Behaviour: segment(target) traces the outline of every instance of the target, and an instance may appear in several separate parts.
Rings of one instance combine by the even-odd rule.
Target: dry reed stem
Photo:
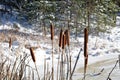
[[[47,71],[46,69],[47,73],[46,72],[47,76],[46,74],[46,80],[48,80],[49,76],[49,63],[47,61]]]
[[[110,76],[117,65],[117,63],[120,61],[117,60],[114,66],[110,72],[106,80],[111,80],[109,79],[113,80],[110,78]]]
[[[51,34],[52,46],[52,80],[54,80],[54,62],[53,49],[53,45],[54,33],[54,27],[52,22],[50,26]]]
[[[63,75],[64,77],[63,70],[63,59],[61,60],[60,69],[60,78],[59,76],[60,80],[64,80],[64,79]]]
[[[31,48],[30,46],[30,51],[33,62],[36,62],[35,56],[33,50],[32,46]]]
[[[64,80],[64,59],[63,61],[64,57],[63,59],[64,55],[64,49],[62,49],[61,59],[60,66],[60,78],[59,76],[60,80]]]
[[[63,33],[63,30],[61,28],[60,34],[59,43],[59,47],[62,47],[62,41],[63,35],[62,37]]]
[[[71,54],[70,56],[70,75],[72,75],[72,70],[71,59]],[[72,80],[72,76],[70,76],[69,79]]]
[[[65,71],[64,70],[64,66],[65,54],[64,53],[65,47],[66,43],[65,45],[66,39],[65,33],[64,32],[63,37],[62,48],[61,61],[61,69],[62,73],[61,71],[62,77],[61,75],[61,80],[64,80]]]
[[[120,55],[118,56],[119,62],[119,70],[120,68]]]
[[[38,76],[38,80],[40,80],[39,72],[38,71],[36,63],[34,62],[36,70]]]
[[[51,74],[52,76],[52,80],[54,80],[54,57],[53,46],[53,39],[52,42],[52,74]]]
[[[82,48],[81,48],[78,54],[73,68],[72,72],[70,76],[70,80],[71,79],[73,75],[77,65],[79,58],[80,54],[82,50]]]
[[[32,80],[34,80],[34,70],[32,70]]]
[[[59,73],[60,63],[60,46],[59,49],[59,53],[57,66],[57,79],[55,80],[59,80],[59,75],[58,77]],[[62,35],[61,34],[61,36],[62,36]]]
[[[52,22],[50,25],[51,36],[51,40],[53,40],[54,36],[54,27]]]
[[[44,80],[46,80],[46,57],[44,55]]]

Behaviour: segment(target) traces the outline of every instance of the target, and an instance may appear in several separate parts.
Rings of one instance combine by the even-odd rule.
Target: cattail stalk
[[[59,80],[59,70],[60,66],[59,68],[60,64],[60,58],[59,60],[60,56],[60,49],[62,48],[63,36],[63,30],[61,28],[59,39],[59,54],[58,59],[57,72],[57,79],[55,80]]]
[[[53,45],[54,33],[54,28],[53,23],[51,23],[50,28],[51,32],[51,36],[52,46],[52,80],[54,80],[54,60],[53,49]]]
[[[66,79],[68,79],[69,71],[70,64],[69,66],[70,62],[69,64],[70,51],[70,46],[69,48],[70,42],[70,36],[68,28],[66,31],[65,29],[66,40],[66,44],[68,47],[68,51],[69,51],[67,55],[66,53],[67,61],[67,74]]]
[[[88,29],[86,27],[84,30],[84,59],[85,57],[84,66],[84,78],[85,80],[86,68],[87,70],[88,57],[87,47],[88,39]]]
[[[120,68],[120,55],[118,56],[119,60],[119,70]]]
[[[72,70],[71,59],[71,54],[70,57],[70,75],[73,75],[72,74]],[[72,76],[70,76],[70,78],[68,79],[72,80]]]
[[[63,67],[64,69],[63,62],[63,58],[65,45],[65,34],[62,34],[62,51],[61,58],[60,71],[60,77],[61,79],[59,80],[64,80],[64,72],[63,69],[64,71]]]
[[[36,71],[38,75],[38,79],[40,80],[40,78],[38,70],[36,65],[36,61],[35,56],[33,50],[32,46],[31,48],[30,46],[30,51],[32,59],[35,65]]]
[[[34,80],[34,70],[32,70],[32,80]]]
[[[60,74],[58,74],[59,72],[60,61],[59,57],[60,59],[60,49],[62,48],[63,38],[63,30],[61,28],[59,38],[59,55],[57,68],[57,80],[59,80],[59,79],[58,75]]]
[[[44,55],[44,80],[46,80],[46,57]]]
[[[56,80],[59,80],[59,76],[58,78],[59,72],[59,61],[60,59],[58,57],[57,69],[57,76]],[[60,54],[60,53],[59,52],[59,54]],[[60,58],[60,55],[59,56]]]
[[[62,64],[62,55],[61,57],[60,68],[60,75],[59,80],[62,80],[62,74],[63,76],[62,67],[63,69]]]
[[[49,78],[49,63],[47,61],[47,73],[46,80],[50,79]]]

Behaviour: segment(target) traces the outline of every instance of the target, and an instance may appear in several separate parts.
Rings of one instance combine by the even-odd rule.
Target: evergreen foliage
[[[1,0],[0,2],[0,6],[5,6],[5,8],[1,7],[3,8],[0,7],[0,12],[5,12],[3,13],[10,12],[11,14],[15,14],[17,11],[17,19],[22,19],[26,20],[30,23],[38,24],[41,22],[45,24],[47,22],[51,20],[52,21],[55,23],[59,22],[59,23],[66,24],[64,25],[70,27],[70,24],[72,24],[71,27],[72,25],[71,29],[76,29],[76,36],[77,34],[77,29],[78,31],[80,27],[81,28],[88,27],[90,31],[88,32],[94,32],[91,30],[95,30],[99,32],[99,31],[103,32],[109,29],[111,27],[105,27],[109,25],[111,26],[115,26],[116,20],[116,13],[120,11],[120,1],[118,0],[67,0],[63,1],[49,0],[46,1],[42,0]],[[62,26],[60,24],[58,25]]]

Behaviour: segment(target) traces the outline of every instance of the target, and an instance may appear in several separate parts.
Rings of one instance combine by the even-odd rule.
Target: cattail
[[[54,28],[53,23],[50,24],[51,36],[51,40],[53,40],[54,36]]]
[[[65,47],[65,34],[61,35],[63,36],[63,40],[62,38],[63,41],[62,42],[62,49],[66,48]]]
[[[88,31],[86,27],[84,30],[84,57],[87,57],[87,49],[88,37]]]
[[[64,33],[66,37],[65,44],[68,45],[68,38],[67,31],[66,29]]]
[[[66,47],[67,43],[66,34],[64,32],[64,44]]]
[[[88,43],[88,29],[86,27],[84,30],[85,40],[85,42]]]
[[[69,38],[70,38],[69,30],[67,30],[65,31],[66,37],[66,42],[69,47],[70,42]]]
[[[12,39],[10,37],[9,44],[9,48],[11,48],[12,44]]]
[[[30,47],[30,51],[32,58],[33,62],[36,62],[34,52],[33,53],[33,49],[34,48]]]
[[[88,58],[87,48],[88,38],[88,31],[86,27],[84,30],[84,56],[85,60],[84,65],[84,78],[85,80],[86,68],[87,70]]]
[[[63,35],[63,30],[61,28],[60,34],[59,43],[59,47],[62,47],[62,43]]]

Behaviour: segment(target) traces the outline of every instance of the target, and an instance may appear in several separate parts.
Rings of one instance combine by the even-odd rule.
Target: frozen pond
[[[87,74],[86,79],[87,80],[106,80],[110,72],[115,65],[117,60],[117,58],[112,58],[114,59],[109,59],[101,61],[99,61],[90,65],[88,65],[87,71],[86,76]],[[120,73],[119,64],[117,64],[117,65],[111,74],[110,78],[112,79],[110,80],[120,80]],[[80,73],[78,74],[82,77],[77,80],[82,80],[83,76],[84,69],[82,68],[81,68],[76,72],[78,73]],[[103,69],[104,69],[100,75],[96,75]]]

